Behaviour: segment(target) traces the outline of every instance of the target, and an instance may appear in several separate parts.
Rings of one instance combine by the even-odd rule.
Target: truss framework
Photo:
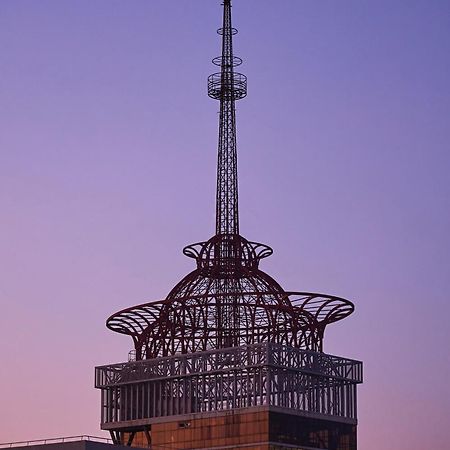
[[[247,240],[239,232],[238,186],[235,101],[245,97],[247,90],[247,78],[234,70],[243,61],[234,55],[232,37],[238,32],[231,24],[231,0],[223,0],[223,25],[218,31],[222,38],[222,54],[212,60],[221,70],[208,78],[208,95],[220,102],[216,205],[216,234],[206,241],[184,247],[184,255],[195,259],[197,267],[183,278],[169,293],[166,299],[134,306],[115,313],[107,321],[107,326],[112,330],[132,337],[136,359],[151,359],[159,357],[269,342],[315,351],[323,351],[323,338],[326,326],[348,316],[354,309],[353,303],[340,297],[308,292],[287,292],[270,276],[259,268],[260,261],[274,253],[268,245]]]

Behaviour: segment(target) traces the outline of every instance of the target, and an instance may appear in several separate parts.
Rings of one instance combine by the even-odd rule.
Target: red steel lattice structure
[[[233,37],[238,31],[231,25],[231,0],[224,0],[223,26],[218,31],[222,39],[222,55],[212,60],[221,70],[208,77],[208,95],[220,102],[216,203],[216,232],[209,240],[186,246],[182,253],[196,260],[196,268],[179,282],[164,299],[127,308],[112,315],[107,321],[107,328],[131,337],[134,344],[134,362],[97,368],[96,386],[102,389],[102,427],[113,431],[122,429],[135,432],[151,422],[144,421],[153,417],[212,410],[210,405],[216,405],[215,409],[237,408],[246,383],[253,384],[255,404],[276,406],[282,392],[276,393],[276,381],[281,377],[271,365],[272,356],[260,367],[264,381],[256,382],[257,375],[249,369],[244,371],[247,375],[233,375],[234,393],[217,403],[219,384],[207,363],[203,369],[211,373],[212,381],[204,381],[202,389],[198,388],[198,372],[186,370],[183,374],[154,372],[160,361],[167,361],[167,367],[176,367],[182,356],[188,361],[196,355],[216,355],[222,361],[232,361],[237,348],[246,349],[252,354],[259,348],[271,355],[278,349],[291,349],[306,355],[322,355],[325,326],[346,317],[354,311],[353,303],[343,298],[315,293],[285,291],[274,279],[259,268],[261,260],[274,252],[269,246],[247,240],[239,232],[238,186],[235,102],[247,95],[247,78],[234,70],[243,60],[233,55]],[[293,398],[300,395],[303,402],[286,401],[287,408],[308,410],[312,413],[329,414],[356,422],[356,384],[362,382],[361,363],[325,355],[320,361],[327,361],[337,369],[341,366],[359,371],[357,377],[340,375],[336,378],[319,365],[311,374],[306,366],[296,372],[286,367]],[[167,384],[166,377],[184,377],[180,384]],[[134,409],[140,397],[139,415]],[[204,387],[208,383],[215,385],[209,391]],[[175,408],[173,401],[185,406]],[[230,369],[233,363],[220,366]]]
[[[222,37],[222,56],[213,59],[213,63],[221,67],[221,71],[208,77],[208,96],[220,101],[219,136],[217,173],[216,214],[216,234],[207,241],[185,247],[183,253],[187,256],[195,259],[197,268],[181,280],[171,291],[165,300],[147,303],[122,310],[108,318],[107,325],[111,330],[132,336],[137,359],[150,358],[251,344],[270,342],[321,352],[325,326],[346,317],[353,312],[354,306],[350,301],[334,296],[303,292],[287,292],[271,277],[259,268],[260,260],[272,254],[272,249],[266,245],[249,241],[239,234],[238,187],[235,102],[247,95],[247,78],[242,74],[235,72],[234,68],[242,63],[241,59],[233,55],[232,36],[238,32],[231,24],[231,6],[229,1],[224,2],[223,27],[217,31]]]

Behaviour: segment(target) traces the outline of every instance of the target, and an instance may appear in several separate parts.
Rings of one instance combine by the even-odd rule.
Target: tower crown
[[[183,253],[196,260],[196,269],[184,277],[170,292],[165,300],[147,303],[129,308],[112,315],[107,321],[109,329],[132,336],[137,359],[151,359],[156,357],[265,343],[281,344],[309,350],[322,351],[322,341],[326,325],[341,319],[353,312],[354,306],[350,301],[333,296],[302,292],[287,292],[271,277],[259,268],[260,260],[272,254],[272,249],[266,245],[249,241],[240,235],[239,222],[238,185],[235,102],[247,95],[247,78],[234,70],[243,61],[233,54],[233,37],[237,32],[231,21],[231,0],[223,0],[223,23],[218,33],[222,38],[222,54],[212,60],[221,71],[208,76],[208,95],[220,102],[216,200],[216,232],[209,240],[184,247]]]
[[[208,96],[220,102],[216,202],[216,233],[207,240],[186,246],[182,253],[196,260],[196,268],[177,283],[164,300],[147,303],[122,310],[110,317],[107,322],[108,328],[132,337],[135,346],[133,358],[127,362],[96,368],[96,387],[101,388],[102,428],[110,431],[114,443],[165,449],[298,448],[313,449],[356,450],[356,385],[362,382],[362,362],[323,353],[322,342],[326,326],[349,315],[355,309],[349,300],[315,293],[285,291],[273,278],[259,268],[261,260],[272,254],[272,249],[266,245],[247,240],[240,234],[236,132],[236,101],[247,95],[247,78],[234,70],[243,61],[233,54],[233,37],[238,32],[231,24],[231,0],[223,0],[223,23],[218,32],[222,39],[222,54],[212,60],[221,70],[208,77]]]

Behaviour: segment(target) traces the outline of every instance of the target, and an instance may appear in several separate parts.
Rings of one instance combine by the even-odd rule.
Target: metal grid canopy
[[[207,241],[185,246],[183,254],[196,260],[197,268],[182,279],[171,291],[165,300],[152,302],[128,308],[113,314],[107,321],[107,327],[114,331],[131,336],[133,340],[137,360],[264,343],[275,343],[313,351],[322,351],[322,342],[325,328],[328,324],[344,318],[353,312],[354,306],[350,301],[334,296],[303,292],[287,292],[271,277],[259,269],[260,260],[272,254],[272,249],[266,245],[249,241],[239,234],[238,189],[235,102],[247,95],[247,78],[242,74],[235,72],[234,68],[242,63],[241,59],[233,55],[232,36],[238,32],[231,24],[231,0],[225,0],[223,4],[223,26],[218,31],[222,38],[222,55],[212,60],[221,70],[208,78],[208,95],[220,103],[216,206],[216,234]]]

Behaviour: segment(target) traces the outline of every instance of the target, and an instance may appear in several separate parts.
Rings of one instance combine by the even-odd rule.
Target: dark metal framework
[[[133,361],[96,368],[96,386],[102,390],[102,428],[111,430],[112,436],[121,429],[136,432],[157,417],[249,407],[270,407],[330,417],[356,424],[356,384],[362,382],[362,366],[360,362],[323,354],[323,343],[325,326],[349,316],[354,310],[353,303],[343,298],[315,293],[286,291],[271,277],[259,268],[260,261],[273,253],[269,246],[247,240],[239,233],[238,190],[235,102],[247,95],[247,78],[234,70],[243,60],[233,55],[232,37],[238,32],[231,25],[231,0],[224,0],[223,26],[218,31],[222,38],[222,55],[212,60],[221,70],[208,77],[208,95],[220,102],[216,205],[216,234],[208,240],[184,247],[183,254],[196,260],[196,268],[179,282],[164,299],[127,308],[112,315],[107,321],[107,327],[114,331],[131,336],[134,344]]]
[[[185,247],[183,253],[196,260],[197,268],[186,276],[174,287],[165,300],[147,303],[122,310],[108,318],[107,325],[111,330],[132,336],[137,360],[142,359],[267,342],[271,342],[321,352],[325,326],[353,313],[354,307],[350,301],[333,296],[302,292],[287,292],[271,277],[259,269],[260,260],[272,254],[272,249],[266,245],[249,241],[239,234],[237,155],[235,101],[245,97],[247,92],[247,80],[245,75],[235,72],[234,68],[242,63],[241,59],[233,55],[232,37],[238,32],[231,24],[231,0],[224,0],[223,26],[217,31],[222,37],[222,56],[213,59],[214,64],[220,66],[221,71],[213,74],[208,78],[208,96],[220,101],[219,138],[218,149],[216,207],[216,234],[207,241]]]

